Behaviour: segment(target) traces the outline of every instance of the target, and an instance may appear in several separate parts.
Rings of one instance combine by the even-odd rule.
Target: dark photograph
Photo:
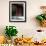
[[[21,22],[21,21],[25,22],[26,20],[26,2],[19,2],[21,1],[17,2],[16,1],[14,2],[11,1],[10,4],[10,13],[9,18],[11,22]]]

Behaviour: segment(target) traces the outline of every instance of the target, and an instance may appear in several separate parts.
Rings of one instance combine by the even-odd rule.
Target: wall
[[[22,1],[26,1],[27,2],[26,5],[26,10],[27,22],[23,23],[25,22],[21,23],[23,22],[17,22],[19,23],[15,22],[9,22],[9,1],[11,0],[0,0],[0,35],[3,35],[4,33],[4,29],[6,25],[13,25],[17,27],[18,31],[19,31],[18,36],[21,36],[23,34],[25,36],[31,36],[31,34],[35,33],[36,31],[36,29],[41,29],[46,30],[45,28],[40,27],[36,21],[35,17],[36,15],[41,13],[40,6],[45,5],[46,5],[46,0],[20,0]],[[16,1],[21,1],[19,0],[13,0]],[[34,33],[32,33],[32,32],[33,32]]]

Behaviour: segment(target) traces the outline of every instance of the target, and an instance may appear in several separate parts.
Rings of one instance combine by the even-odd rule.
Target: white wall
[[[21,36],[23,34],[25,36],[31,36],[32,32],[36,32],[36,29],[42,29],[46,30],[45,28],[40,27],[36,21],[35,17],[36,15],[41,13],[40,8],[40,6],[45,5],[46,5],[46,0],[20,0],[22,1],[26,1],[27,3],[26,2],[27,7],[26,5],[26,10],[27,22],[23,23],[25,22],[21,23],[23,22],[16,23],[18,22],[9,22],[9,1],[11,0],[0,0],[0,35],[4,34],[4,29],[6,25],[13,25],[17,27],[18,31],[19,31],[18,36]],[[13,0],[16,1],[21,1],[19,0]]]

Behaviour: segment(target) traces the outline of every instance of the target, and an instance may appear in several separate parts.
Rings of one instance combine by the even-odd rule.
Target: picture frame
[[[9,1],[9,22],[26,22],[26,1]]]

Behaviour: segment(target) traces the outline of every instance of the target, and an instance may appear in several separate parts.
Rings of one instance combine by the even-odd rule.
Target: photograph
[[[26,22],[26,1],[10,1],[9,4],[9,21],[12,22]]]

